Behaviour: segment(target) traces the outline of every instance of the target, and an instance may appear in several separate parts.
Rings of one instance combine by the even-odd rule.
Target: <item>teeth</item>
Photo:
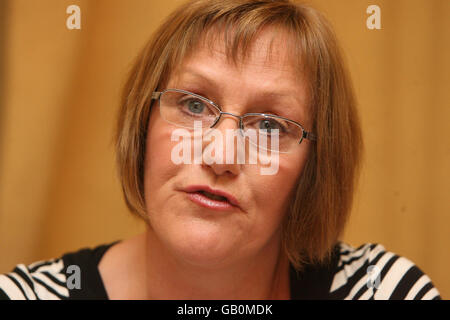
[[[212,194],[205,191],[198,191],[203,194],[209,198],[215,200],[223,201],[227,201],[227,198],[226,198],[222,196]]]

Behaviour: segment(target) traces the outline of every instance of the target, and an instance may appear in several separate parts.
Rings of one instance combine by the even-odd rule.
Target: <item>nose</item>
[[[205,134],[203,138],[203,166],[210,168],[216,175],[222,175],[226,174],[235,176],[239,174],[245,161],[245,145],[242,153],[242,147],[241,150],[239,145],[243,143],[239,126],[240,124],[239,117],[229,113],[223,113],[218,121],[212,128],[205,130]]]

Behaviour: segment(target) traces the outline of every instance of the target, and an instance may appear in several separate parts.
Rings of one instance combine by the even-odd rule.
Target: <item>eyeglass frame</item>
[[[261,116],[268,117],[266,116],[277,118],[282,120],[287,121],[296,125],[302,130],[302,134],[299,143],[300,145],[304,138],[312,141],[317,141],[317,136],[311,132],[306,131],[303,126],[299,123],[293,120],[280,116],[271,114],[259,113],[247,113],[243,115],[236,115],[232,113],[228,112],[222,111],[219,105],[209,99],[202,96],[185,90],[179,89],[174,89],[170,88],[162,91],[156,91],[152,92],[151,100],[159,100],[159,105],[161,105],[161,97],[164,93],[169,92],[177,92],[186,94],[191,95],[210,104],[216,108],[219,113],[214,122],[209,128],[213,128],[220,120],[220,119],[223,114],[228,115],[235,117],[239,119],[239,127],[242,132],[244,128],[242,119],[246,116]]]

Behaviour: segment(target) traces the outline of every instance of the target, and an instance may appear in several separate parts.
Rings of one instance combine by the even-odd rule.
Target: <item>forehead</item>
[[[251,40],[243,39],[234,39],[232,33],[228,33],[222,32],[216,28],[212,28],[201,37],[196,45],[190,50],[185,58],[174,69],[172,75],[176,76],[181,71],[185,68],[194,65],[199,65],[203,63],[210,63],[214,62],[214,67],[224,65],[229,69],[234,69],[241,72],[247,71],[260,72],[269,71],[271,72],[282,73],[290,79],[302,77],[301,68],[298,58],[294,52],[293,47],[293,39],[287,32],[275,27],[267,27],[258,32],[257,36]]]

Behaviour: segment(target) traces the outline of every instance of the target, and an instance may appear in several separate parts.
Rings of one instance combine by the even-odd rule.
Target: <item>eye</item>
[[[259,121],[258,128],[260,130],[265,130],[269,134],[276,134],[271,132],[273,131],[271,130],[278,130],[278,134],[282,134],[287,132],[288,131],[286,126],[280,121],[278,121],[272,118],[264,118]]]
[[[183,106],[186,107],[188,111],[194,114],[201,114],[204,110],[206,107],[205,103],[202,101],[198,99],[193,98],[190,98],[183,100],[179,103]]]
[[[246,115],[244,119],[244,126],[245,130],[254,130],[258,133],[270,136],[276,135],[282,137],[289,136],[293,134],[292,129],[289,122],[273,117],[265,115],[266,116],[258,115]]]
[[[179,99],[177,103],[179,112],[180,111],[180,115],[191,117],[207,118],[209,119],[217,117],[217,112],[214,107],[209,104],[201,99],[191,96],[186,96]]]

